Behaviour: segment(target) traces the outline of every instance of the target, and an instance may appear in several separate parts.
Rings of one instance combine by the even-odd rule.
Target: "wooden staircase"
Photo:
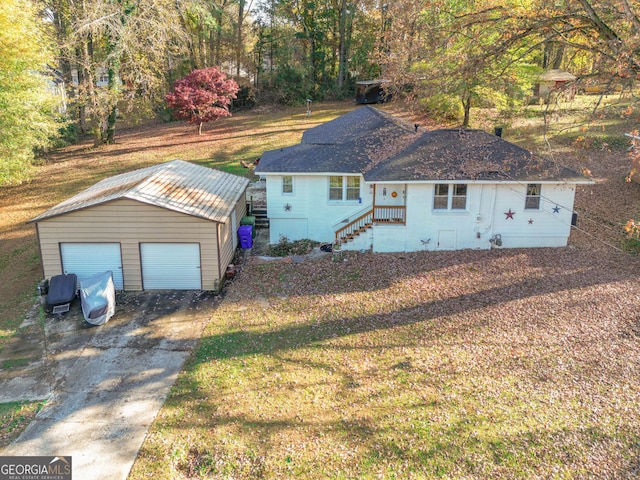
[[[338,245],[349,241],[371,228],[376,224],[384,224],[389,225],[393,224],[400,225],[404,225],[405,221],[406,207],[402,206],[375,206],[370,210],[366,211],[353,220],[348,222],[343,226],[337,229],[335,233],[335,243]]]
[[[361,234],[373,226],[373,210],[369,210],[355,219],[347,223],[335,232],[335,243],[338,245],[349,241]]]

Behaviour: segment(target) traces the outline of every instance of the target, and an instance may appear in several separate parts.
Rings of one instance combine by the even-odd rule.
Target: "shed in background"
[[[391,95],[384,88],[389,85],[389,80],[379,79],[377,80],[368,80],[356,82],[356,93],[354,101],[357,104],[374,104],[383,103],[391,99]]]
[[[576,76],[563,70],[556,69],[546,70],[538,79],[538,83],[535,85],[534,94],[538,97],[544,99],[548,99],[551,94],[555,92],[560,92],[565,96],[567,100],[573,99],[575,92],[575,86]]]

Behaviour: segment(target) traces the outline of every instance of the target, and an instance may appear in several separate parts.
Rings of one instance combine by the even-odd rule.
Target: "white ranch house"
[[[270,222],[270,243],[277,243],[283,236],[292,241],[305,238],[340,245],[345,250],[371,249],[376,252],[537,247],[561,247],[567,244],[574,215],[573,208],[576,185],[591,183],[589,179],[494,135],[478,130],[450,129],[426,131],[367,105],[305,132],[299,145],[263,153],[255,172],[266,179],[267,212]]]

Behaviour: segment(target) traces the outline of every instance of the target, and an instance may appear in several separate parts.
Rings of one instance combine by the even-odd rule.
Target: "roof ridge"
[[[417,124],[412,124],[405,120],[390,113],[375,107],[371,105],[366,105],[365,107],[370,109],[374,112],[381,116],[386,120],[400,127],[405,128],[410,132],[415,131]]]

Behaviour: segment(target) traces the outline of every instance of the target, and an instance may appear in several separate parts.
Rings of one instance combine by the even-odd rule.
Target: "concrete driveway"
[[[126,479],[148,430],[183,365],[202,333],[219,298],[206,292],[155,292],[123,293],[117,295],[116,314],[107,324],[99,327],[90,327],[83,321],[78,301],[73,304],[70,312],[61,317],[41,317],[36,305],[20,330],[22,334],[0,352],[0,365],[7,367],[0,370],[0,402],[27,400],[46,400],[45,406],[20,436],[0,452],[3,456],[72,456],[73,478]]]

